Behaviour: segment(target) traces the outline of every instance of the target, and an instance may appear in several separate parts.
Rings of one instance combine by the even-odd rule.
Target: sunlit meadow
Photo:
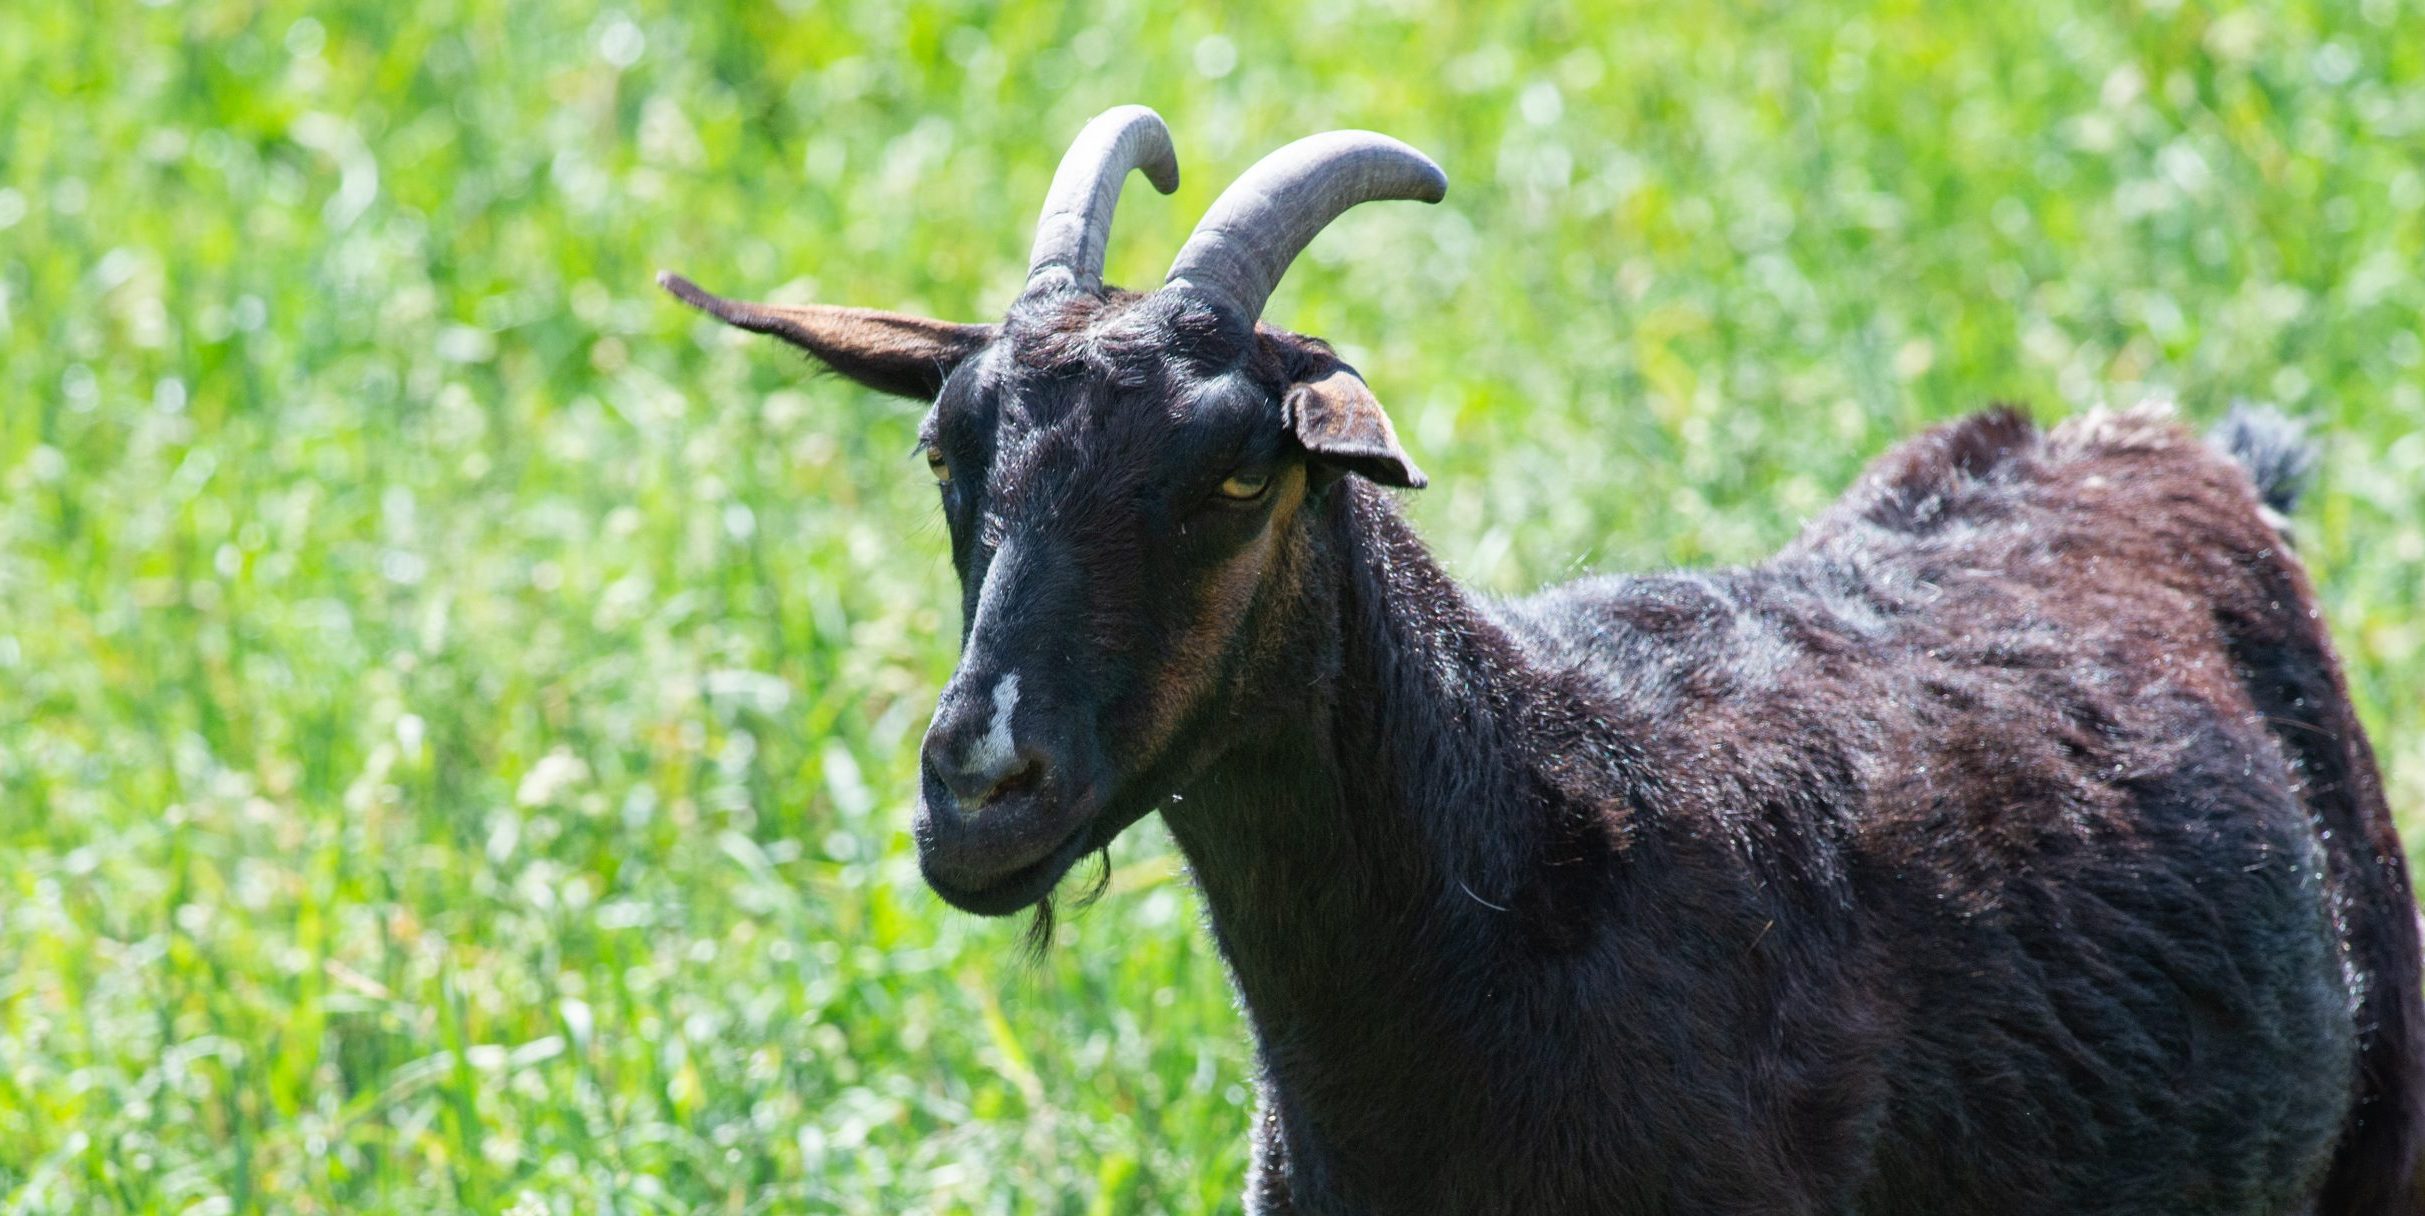
[[[1186,180],[1173,199],[1132,188],[1113,241],[1113,279],[1151,286],[1211,195],[1258,154],[1318,128],[1372,126],[1433,152],[1454,182],[1446,205],[1362,208],[1321,239],[1273,303],[1274,321],[1334,338],[1368,374],[1436,485],[1410,507],[1453,570],[1508,592],[1580,571],[1750,560],[1783,541],[1893,437],[1995,398],[2060,413],[2165,394],[2202,420],[2247,396],[2314,420],[2330,455],[2300,528],[2402,811],[2425,826],[2425,52],[2415,0],[2224,7],[2173,0],[1978,5],[1564,1],[1492,16],[1453,2],[1310,0],[1254,16],[1120,4],[354,2],[0,4],[0,1214],[1210,1212],[1237,1208],[1250,1077],[1246,1038],[1184,879],[1151,824],[1113,851],[1108,892],[1039,963],[1019,957],[1020,925],[952,914],[919,885],[906,833],[916,741],[954,648],[951,581],[908,410],[708,324],[652,289],[661,264],[725,292],[992,317],[1016,291],[1035,208],[1065,140],[1096,110],[1138,100],[1171,120]]]

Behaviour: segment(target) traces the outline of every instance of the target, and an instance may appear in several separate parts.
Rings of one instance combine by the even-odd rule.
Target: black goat
[[[1249,1206],[1263,1213],[2412,1213],[2419,1210],[2421,984],[2417,919],[2399,841],[2304,572],[2263,507],[2284,508],[2304,449],[2260,416],[2239,421],[2224,452],[2150,411],[2092,415],[2041,433],[2016,411],[1993,410],[1903,444],[1780,556],[1749,570],[1588,579],[1507,604],[1472,597],[1442,573],[1380,487],[1423,484],[1365,384],[1320,342],[1257,324],[1270,289],[1316,231],[1359,200],[1441,197],[1439,170],[1404,145],[1362,132],[1316,136],[1272,155],[1221,196],[1155,294],[1103,287],[1102,243],[1122,178],[1138,166],[1167,193],[1177,172],[1161,121],[1133,106],[1091,124],[1054,178],[1025,291],[999,326],[955,325],[857,310],[735,304],[668,275],[670,290],[730,323],[786,338],[862,384],[935,400],[925,431],[964,590],[964,654],[927,735],[916,837],[931,885],[959,907],[996,915],[1035,904],[1073,863],[1159,804],[1188,860],[1257,1035],[1264,1082]]]

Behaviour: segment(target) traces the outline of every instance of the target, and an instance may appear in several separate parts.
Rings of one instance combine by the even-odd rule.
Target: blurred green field
[[[906,832],[916,741],[954,650],[951,578],[907,410],[713,327],[650,286],[660,264],[726,292],[994,317],[1017,288],[1034,212],[1065,140],[1098,109],[1139,100],[1171,120],[1186,180],[1172,200],[1132,187],[1113,241],[1112,279],[1151,286],[1211,195],[1262,151],[1319,128],[1377,127],[1433,152],[1453,178],[1447,204],[1360,209],[1322,239],[1273,302],[1273,321],[1333,338],[1370,376],[1434,483],[1411,507],[1453,570],[1513,591],[1577,571],[1751,560],[1784,540],[1893,437],[1995,398],[2061,412],[2169,393],[2201,419],[2246,396],[2315,420],[2330,456],[2301,528],[2401,810],[2425,833],[2425,41],[2415,0],[2219,9],[2190,0],[2009,5],[1562,2],[1490,17],[1447,2],[1317,0],[1263,17],[1042,3],[551,4],[173,1],[0,7],[0,1213],[1208,1212],[1234,1210],[1244,1164],[1249,1051],[1192,896],[1151,823],[1114,851],[1110,890],[1039,964],[1018,958],[1021,925],[952,914],[919,885]]]

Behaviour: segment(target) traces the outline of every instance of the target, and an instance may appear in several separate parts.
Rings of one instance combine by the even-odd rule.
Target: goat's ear
[[[1400,445],[1388,414],[1354,370],[1332,359],[1306,373],[1307,377],[1290,386],[1283,399],[1283,421],[1315,460],[1335,465],[1381,484],[1409,488],[1423,488],[1428,481]]]
[[[960,324],[867,309],[819,305],[785,306],[733,301],[708,293],[677,273],[659,272],[658,283],[671,294],[735,327],[779,338],[814,355],[830,369],[866,387],[898,396],[933,399],[956,366],[993,339],[992,326]]]

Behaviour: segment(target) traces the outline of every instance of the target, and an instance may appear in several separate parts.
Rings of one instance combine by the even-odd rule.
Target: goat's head
[[[1101,115],[1084,130],[1058,168],[1039,225],[1025,290],[998,325],[969,325],[829,306],[783,307],[724,301],[671,274],[660,279],[675,295],[733,325],[783,338],[869,388],[933,401],[921,435],[939,489],[963,594],[963,653],[925,739],[916,838],[928,882],[951,903],[984,914],[1015,912],[1043,897],[1075,861],[1141,817],[1211,753],[1200,727],[1234,704],[1271,643],[1262,621],[1287,586],[1307,503],[1345,474],[1410,488],[1424,484],[1369,389],[1324,343],[1259,325],[1263,305],[1294,257],[1336,215],[1362,200],[1443,197],[1445,176],[1412,148],[1367,132],[1336,132],[1299,141],[1263,159],[1220,196],[1183,248],[1163,288],[1147,295],[1107,288],[1100,279],[1109,224],[1125,175],[1138,168],[1165,194],[1177,188],[1177,168],[1166,127],[1149,109],[1128,106]]]

